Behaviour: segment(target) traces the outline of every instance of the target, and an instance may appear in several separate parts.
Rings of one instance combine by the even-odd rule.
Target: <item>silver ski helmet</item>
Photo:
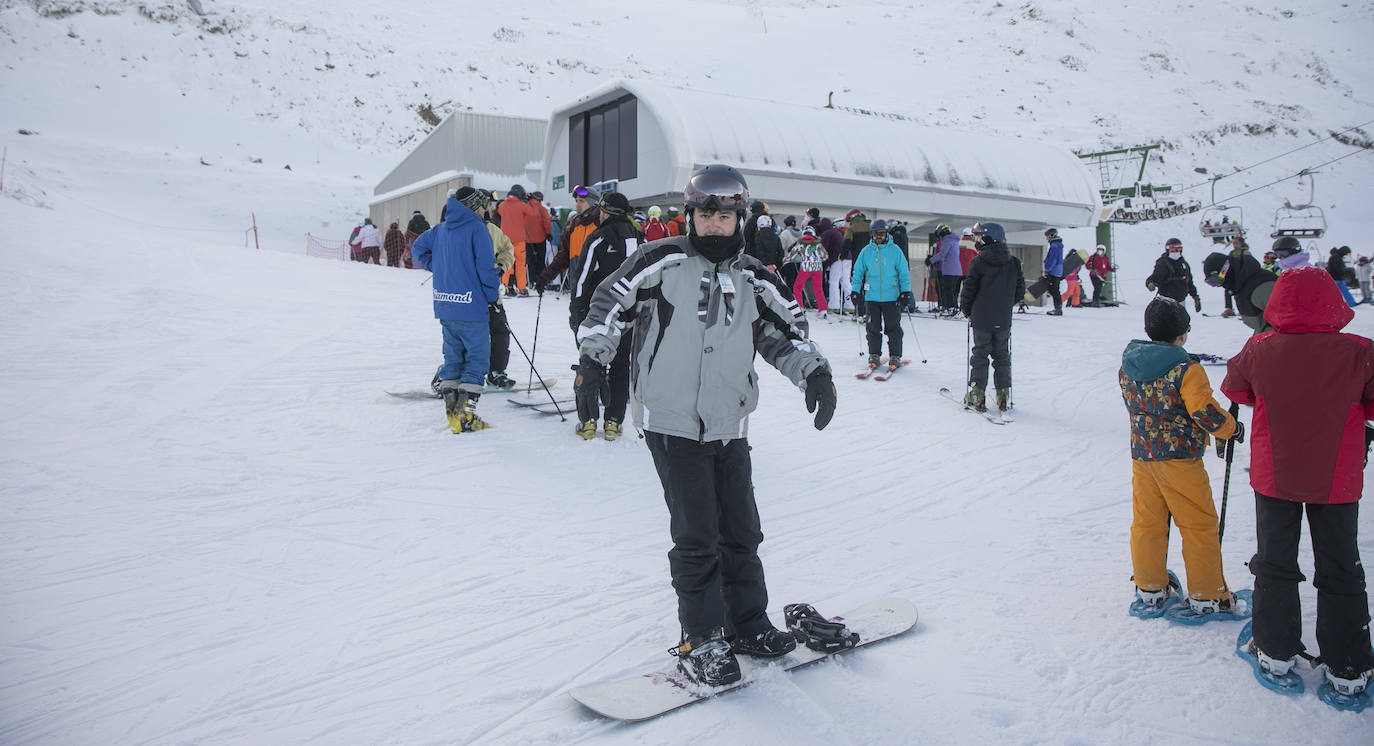
[[[712,164],[699,169],[693,173],[684,188],[684,207],[688,212],[694,209],[721,210],[733,210],[743,218],[750,202],[750,197],[746,180],[734,167],[722,164]]]

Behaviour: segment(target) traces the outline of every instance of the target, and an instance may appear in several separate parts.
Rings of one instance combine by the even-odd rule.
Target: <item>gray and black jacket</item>
[[[705,442],[730,440],[747,437],[747,420],[758,404],[758,378],[752,362],[756,353],[800,387],[810,373],[829,364],[818,346],[808,338],[809,329],[802,313],[777,276],[743,253],[717,265],[697,253],[686,236],[678,236],[645,244],[597,288],[577,336],[581,353],[606,366],[614,358],[621,335],[633,324],[633,343],[631,359],[632,413],[638,429]]]

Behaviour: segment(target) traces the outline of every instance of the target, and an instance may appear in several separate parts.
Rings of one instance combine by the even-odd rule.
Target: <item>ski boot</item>
[[[1062,316],[1063,314],[1062,308],[1056,308],[1046,312],[1046,315],[1051,316]]]
[[[868,363],[870,370],[876,370],[880,366],[882,361],[880,355],[868,355]]]
[[[575,434],[585,440],[590,440],[594,438],[596,434],[597,427],[595,419],[578,423],[575,427]]]
[[[724,638],[723,630],[718,628],[698,636],[684,636],[683,642],[668,652],[677,657],[677,669],[693,683],[709,686],[724,686],[738,682],[742,675],[738,661]]]
[[[1012,407],[1011,396],[1011,388],[1000,388],[996,390],[996,404],[999,411],[1004,413],[1009,411]]]
[[[487,376],[486,381],[488,386],[508,391],[514,388],[516,384],[514,380],[509,378],[503,371],[492,371]]]
[[[451,381],[444,381],[441,385],[441,391],[445,404],[446,414],[451,431],[455,434],[487,429],[491,426],[475,414],[476,403],[481,394],[481,385]]]
[[[621,423],[615,420],[608,419],[604,421],[603,438],[608,441],[613,441],[619,438],[622,434],[622,428]]]
[[[731,651],[736,654],[743,654],[759,658],[775,658],[785,655],[796,648],[796,640],[794,636],[771,627],[754,635],[738,636],[730,643]]]
[[[964,401],[966,407],[971,408],[981,413],[987,411],[985,391],[983,387],[975,385],[969,389]]]
[[[1231,308],[1226,308],[1220,315],[1225,318],[1235,317],[1236,313],[1235,310]]]
[[[784,608],[784,616],[788,629],[796,640],[801,642],[808,648],[819,652],[830,653],[857,646],[860,641],[859,635],[848,630],[843,623],[830,621],[824,618],[809,603],[788,604]]]

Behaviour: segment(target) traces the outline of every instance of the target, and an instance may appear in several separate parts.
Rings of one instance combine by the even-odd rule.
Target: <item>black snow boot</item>
[[[775,658],[785,655],[796,648],[796,640],[792,635],[773,628],[769,628],[757,634],[737,636],[731,643],[731,652],[762,658]]]
[[[680,645],[670,651],[677,657],[677,667],[688,679],[697,684],[709,686],[724,686],[738,682],[742,675],[738,661],[725,640],[723,630],[718,628],[703,635],[687,637]]]

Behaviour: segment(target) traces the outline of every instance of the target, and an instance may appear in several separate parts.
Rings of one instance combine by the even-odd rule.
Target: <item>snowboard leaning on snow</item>
[[[574,688],[569,693],[572,698],[592,711],[609,718],[631,722],[643,721],[747,686],[771,671],[792,671],[905,633],[916,625],[918,617],[916,606],[903,598],[885,598],[868,603],[830,620],[844,623],[849,630],[859,635],[860,641],[855,647],[832,653],[814,651],[799,643],[796,649],[784,656],[769,660],[757,659],[744,655],[738,656],[742,676],[740,681],[728,686],[712,688],[694,684],[674,668],[672,659],[665,660],[661,668],[638,676]]]

